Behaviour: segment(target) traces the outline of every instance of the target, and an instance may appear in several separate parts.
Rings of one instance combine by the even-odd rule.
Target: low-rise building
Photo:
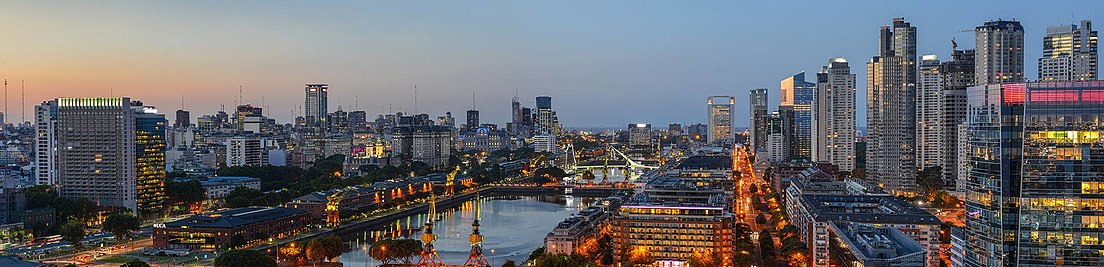
[[[829,223],[837,221],[865,223],[896,228],[915,240],[925,249],[927,265],[932,266],[939,266],[939,234],[941,221],[933,215],[922,209],[893,196],[829,195],[812,195],[806,194],[800,196],[800,203],[792,208],[787,208],[792,223],[802,234],[802,240],[809,246],[811,258],[811,266],[829,266]]]
[[[166,249],[186,249],[208,251],[230,248],[233,240],[238,238],[248,244],[267,241],[268,237],[280,238],[300,233],[306,230],[311,219],[307,211],[289,208],[275,207],[248,207],[192,216],[188,218],[154,226],[153,240],[155,248]]]
[[[204,180],[200,180],[200,183],[206,193],[207,199],[211,200],[224,199],[230,192],[239,187],[244,187],[259,190],[261,189],[261,182],[258,178],[234,176],[216,176]]]
[[[925,260],[926,248],[921,245],[899,230],[892,227],[877,227],[858,223],[837,221],[829,224],[829,244],[830,264],[834,266],[855,267],[925,267]]]

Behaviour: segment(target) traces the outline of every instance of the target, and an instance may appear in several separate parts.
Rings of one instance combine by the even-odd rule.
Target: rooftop
[[[921,245],[896,228],[890,227],[875,227],[859,223],[837,221],[830,224],[831,231],[845,243],[845,247],[858,257],[864,260],[896,260],[903,257],[921,257],[926,252]]]
[[[866,223],[920,224],[925,225],[940,224],[939,219],[926,211],[894,196],[833,195],[802,195],[801,200],[802,205],[808,208],[810,214],[814,217],[815,221],[848,221]]]
[[[305,215],[307,211],[296,209],[277,207],[246,207],[205,214],[197,215],[187,218],[167,223],[166,227],[210,228],[231,228],[263,222],[275,220],[303,214]]]
[[[675,167],[677,169],[731,169],[733,165],[731,157],[721,156],[691,156],[684,160]]]

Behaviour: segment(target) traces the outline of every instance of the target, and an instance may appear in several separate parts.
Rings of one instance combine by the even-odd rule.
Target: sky
[[[748,125],[748,91],[755,88],[769,88],[771,106],[777,106],[780,80],[804,70],[809,80],[831,57],[846,57],[858,82],[858,125],[865,125],[865,64],[876,52],[879,27],[901,15],[918,28],[918,52],[950,59],[950,39],[956,35],[961,48],[974,46],[972,28],[997,18],[1021,20],[1026,31],[1026,77],[1035,79],[1045,27],[1090,19],[1104,22],[1104,2],[1067,0],[1060,6],[1047,1],[641,1],[24,1],[6,2],[0,10],[0,76],[9,79],[6,106],[11,121],[33,120],[33,105],[58,97],[128,96],[157,107],[169,116],[182,105],[196,117],[217,112],[222,105],[231,110],[241,89],[244,102],[267,107],[266,114],[284,123],[292,119],[304,102],[303,83],[324,82],[330,85],[329,110],[366,110],[369,114],[414,110],[414,83],[418,85],[418,112],[437,117],[450,110],[459,122],[474,103],[484,121],[503,125],[509,121],[510,100],[516,93],[523,105],[532,106],[536,95],[551,95],[561,123],[569,127],[623,127],[630,122],[655,124],[705,122],[708,95],[736,96],[736,126]],[[25,80],[25,102],[20,100],[20,83]]]

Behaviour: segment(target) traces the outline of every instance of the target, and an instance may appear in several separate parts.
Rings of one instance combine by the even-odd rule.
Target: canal
[[[471,224],[476,215],[476,205],[481,206],[481,232],[486,239],[483,243],[484,253],[496,266],[508,259],[520,263],[527,259],[530,252],[543,245],[544,236],[554,228],[559,222],[589,205],[592,200],[568,196],[501,196],[497,197],[484,197],[467,201],[456,208],[438,211],[437,222],[434,229],[439,238],[435,245],[439,254],[446,264],[459,265],[466,261],[470,248],[468,236],[471,232]],[[366,248],[375,240],[390,238],[406,238],[419,239],[421,228],[426,220],[425,213],[400,219],[386,227],[360,232],[359,236],[345,236],[344,239],[350,242],[350,249],[337,259],[347,267],[376,266],[380,263],[366,256]]]

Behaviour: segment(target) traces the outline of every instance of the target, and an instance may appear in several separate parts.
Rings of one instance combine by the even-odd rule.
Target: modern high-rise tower
[[[307,83],[305,86],[305,94],[304,117],[308,126],[324,127],[327,126],[328,110],[328,84],[322,83]]]
[[[916,195],[916,181],[915,145],[916,110],[915,106],[916,88],[916,29],[902,18],[893,18],[892,26],[881,27],[879,54],[871,59],[867,66],[867,128],[868,126],[866,161],[868,179],[876,183],[892,194],[901,195]]]
[[[534,127],[534,134],[539,135],[559,135],[559,124],[557,114],[552,108],[552,98],[549,96],[538,96],[536,99],[536,110],[532,111],[535,112]]]
[[[466,113],[466,124],[465,126],[468,131],[473,131],[478,128],[479,128],[480,123],[479,112],[478,110],[468,110]]]
[[[847,61],[843,58],[831,58],[827,66],[823,66],[817,74],[817,90],[813,110],[813,161],[830,163],[837,166],[840,171],[850,172],[854,170],[855,160],[855,149],[854,136],[856,123],[855,118],[856,96],[855,74],[852,74]]]
[[[769,132],[768,134],[767,124],[769,119],[768,106],[768,90],[764,88],[750,90],[749,98],[750,102],[750,122],[749,135],[750,133],[749,143],[752,151],[757,153],[761,150],[766,148]]]
[[[85,198],[101,205],[125,208],[143,217],[156,216],[162,211],[166,174],[165,170],[166,128],[169,122],[155,108],[127,98],[112,97],[108,98],[61,98],[44,102],[36,107],[36,184],[56,186],[61,197],[73,199]]]
[[[1096,80],[1098,76],[1098,56],[1097,49],[1098,43],[1097,32],[1092,30],[1091,21],[1087,20],[1081,20],[1080,27],[1074,25],[1049,26],[1046,30],[1046,35],[1043,39],[1043,55],[1039,60],[1039,81],[1077,81]]]
[[[967,124],[969,132],[967,154],[971,166],[966,183],[964,243],[964,266],[1099,266],[1104,264],[1104,254],[1100,253],[1100,236],[1104,235],[1104,201],[1104,177],[1100,174],[1104,167],[1104,138],[1104,81],[1016,83],[969,87]]]
[[[960,130],[966,117],[967,101],[966,89],[974,84],[975,80],[974,73],[974,50],[958,50],[956,45],[952,45],[952,60],[941,63],[941,72],[943,80],[943,103],[942,121],[940,127],[944,138],[942,150],[944,154],[943,159],[943,175],[945,188],[953,188],[952,192],[961,193],[965,191],[962,172],[966,167],[959,155],[964,149],[961,145],[965,136]]]
[[[945,147],[942,126],[944,108],[943,81],[940,62],[936,55],[922,55],[919,67],[916,103],[916,167],[921,170],[928,167],[938,167],[942,168],[944,156],[943,148]]]
[[[805,73],[802,72],[795,75],[788,77],[780,82],[781,96],[781,102],[780,106],[790,106],[794,111],[794,122],[791,139],[792,144],[791,151],[791,157],[812,159],[812,108],[817,84],[805,81]]]
[[[732,128],[733,114],[732,112],[734,107],[735,101],[734,97],[728,96],[712,96],[707,99],[708,113],[708,142],[731,142],[734,138],[734,132]]]
[[[975,64],[975,85],[1024,82],[1024,29],[1018,21],[997,20],[988,22],[975,28],[976,47]]]

